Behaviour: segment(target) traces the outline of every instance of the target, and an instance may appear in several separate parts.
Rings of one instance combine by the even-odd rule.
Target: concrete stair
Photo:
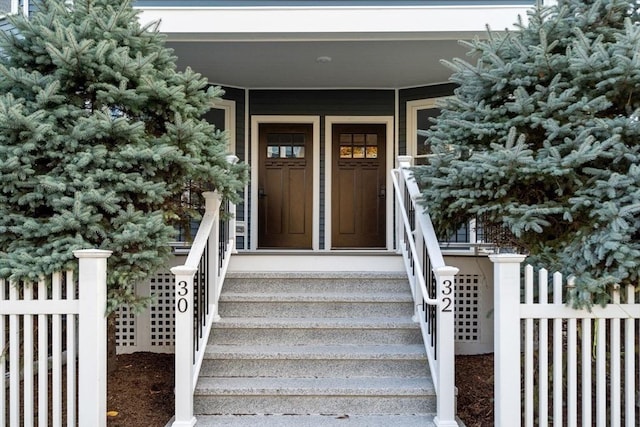
[[[413,308],[409,286],[404,273],[364,272],[266,272],[262,273],[228,273],[218,309],[223,319],[213,327],[194,396],[194,409],[200,426],[263,426],[350,426],[374,427],[391,426],[433,426],[436,399],[419,328],[411,319]]]

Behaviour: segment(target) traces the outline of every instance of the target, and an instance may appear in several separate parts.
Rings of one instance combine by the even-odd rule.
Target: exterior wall
[[[249,115],[307,115],[320,117],[320,232],[320,249],[324,249],[325,233],[324,227],[325,223],[325,174],[324,176],[326,154],[324,144],[326,137],[324,129],[326,116],[394,116],[395,106],[395,95],[393,90],[251,90],[249,94]],[[247,242],[247,249],[251,242]]]

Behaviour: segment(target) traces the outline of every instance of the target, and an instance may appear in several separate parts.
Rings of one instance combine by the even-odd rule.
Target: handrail
[[[395,191],[398,223],[397,228],[397,236],[398,248],[402,255],[413,295],[415,311],[414,320],[419,323],[437,396],[437,414],[433,422],[440,427],[453,427],[458,425],[455,419],[455,377],[454,340],[455,274],[459,272],[457,268],[445,265],[440,246],[429,215],[417,202],[420,191],[408,168],[411,164],[411,156],[399,156],[400,168],[390,171]]]
[[[218,302],[231,255],[235,250],[235,229],[232,222],[222,217],[221,212],[234,213],[235,206],[228,200],[223,206],[222,197],[216,192],[204,192],[205,212],[184,264],[170,269],[175,276],[175,393],[175,415],[172,427],[191,427],[197,422],[193,413],[193,396],[207,344],[212,324],[220,319],[218,312]]]
[[[424,273],[420,264],[416,263],[414,266],[420,287],[423,295],[427,296],[429,295],[426,287],[426,283],[424,279]],[[400,194],[400,187],[396,173],[401,173],[401,170],[394,170],[392,174],[392,180],[396,194]],[[399,203],[399,211],[402,217],[405,227],[410,227],[410,222],[405,208]],[[415,259],[419,258],[414,239],[408,239],[412,255]],[[425,300],[427,304],[434,305],[438,305],[439,303],[438,299],[426,297]]]

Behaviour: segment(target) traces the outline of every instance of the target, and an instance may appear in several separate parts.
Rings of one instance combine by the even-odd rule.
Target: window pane
[[[353,158],[364,158],[365,156],[364,147],[359,147],[355,146],[357,147],[353,147]]]
[[[339,139],[341,144],[350,144],[352,140],[352,135],[347,133],[343,133],[341,134]]]
[[[293,147],[291,146],[280,146],[280,157],[283,158],[289,158],[293,157]]]
[[[305,154],[305,147],[303,146],[294,146],[293,149],[293,157],[298,158],[304,158]]]
[[[352,156],[352,147],[350,146],[340,146],[340,158],[351,158]]]
[[[364,145],[365,143],[365,135],[363,134],[354,134],[353,137],[353,141],[354,145]]]
[[[267,149],[267,158],[278,158],[280,155],[280,147],[278,146],[268,146]]]
[[[417,130],[416,141],[417,151],[416,155],[420,155],[431,154],[431,148],[427,141],[426,132],[433,124],[430,119],[439,115],[441,109],[435,108],[429,108],[425,109],[417,110]]]
[[[11,0],[0,0],[0,14],[6,14],[10,12],[11,12]]]
[[[367,134],[366,137],[366,145],[377,145],[377,134]]]
[[[377,146],[371,147],[372,146],[368,146],[367,148],[366,146],[366,157],[369,158],[377,158]]]

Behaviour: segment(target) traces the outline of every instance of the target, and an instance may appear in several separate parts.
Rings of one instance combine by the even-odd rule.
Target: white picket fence
[[[566,305],[567,288],[573,286],[572,278],[564,280],[560,273],[553,274],[550,282],[548,270],[540,269],[536,275],[532,266],[526,266],[521,278],[521,265],[525,257],[521,255],[498,254],[490,257],[494,264],[495,288],[495,425],[508,427],[527,426],[594,426],[601,427],[638,426],[640,422],[640,323],[640,302],[633,286],[613,291],[611,302],[605,307],[595,306],[588,310],[576,310]],[[525,292],[521,295],[521,282]]]
[[[106,264],[111,251],[95,250],[80,250],[73,253],[79,259],[77,276],[71,271],[56,273],[35,283],[15,283],[0,279],[0,420],[0,427],[39,426],[106,426]]]

